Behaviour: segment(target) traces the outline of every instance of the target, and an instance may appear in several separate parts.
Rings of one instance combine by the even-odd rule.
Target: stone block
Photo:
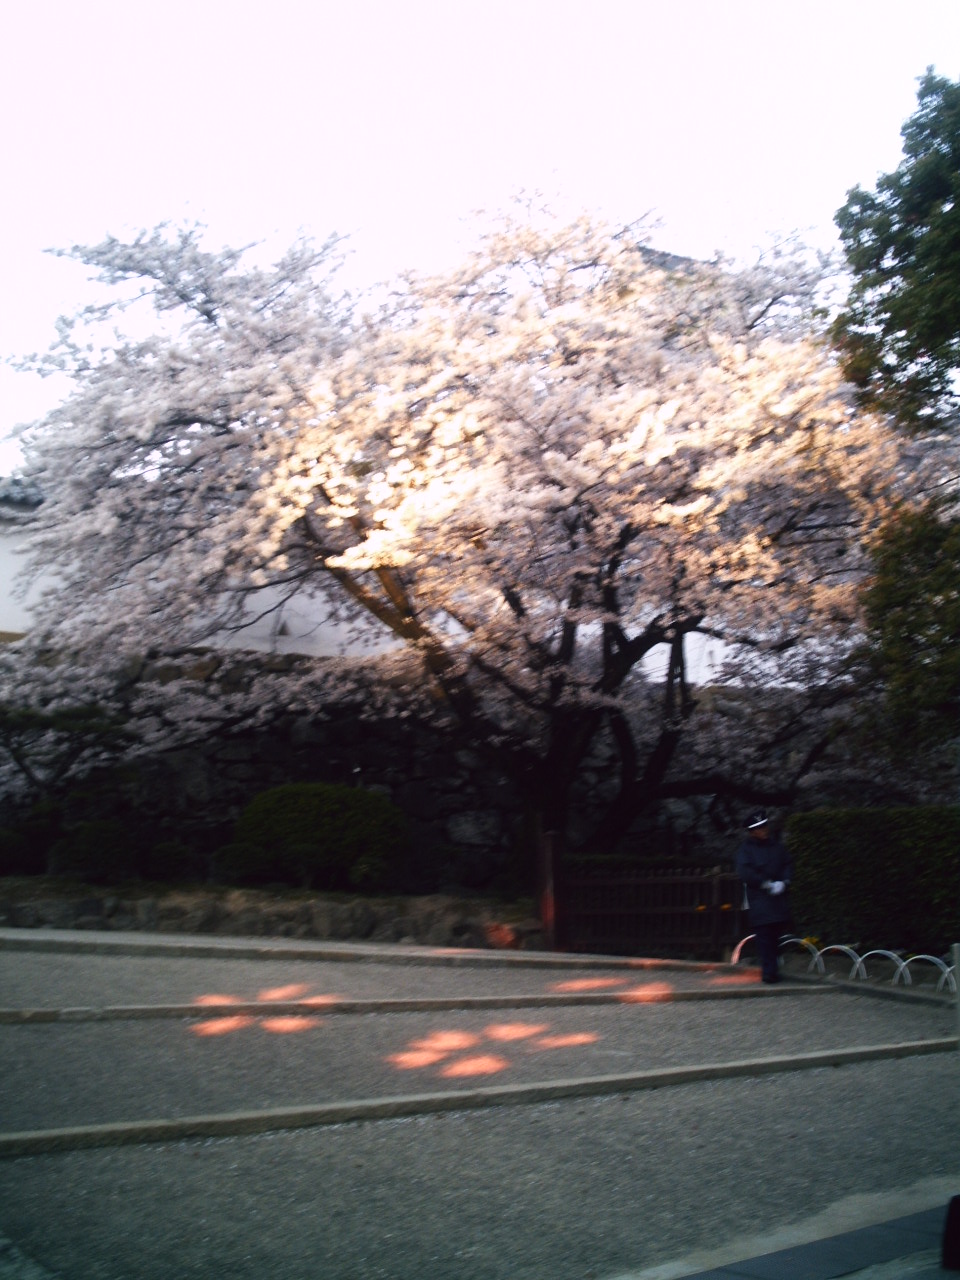
[[[345,922],[349,930],[343,937],[364,940],[369,938],[377,924],[377,915],[370,904],[360,900],[349,904]]]
[[[14,927],[37,927],[43,923],[36,905],[31,903],[14,903],[7,906],[9,921]]]
[[[185,912],[180,921],[179,928],[185,932],[202,933],[215,931],[222,914],[218,904],[213,900],[202,900]]]
[[[62,929],[71,928],[76,914],[74,904],[69,901],[46,900],[35,904],[40,923],[47,927]]]
[[[437,812],[438,802],[436,789],[425,782],[411,782],[398,789],[395,798],[397,804],[407,813],[413,817],[423,819],[430,817]]]
[[[468,811],[452,815],[447,819],[446,828],[449,838],[456,842],[473,846],[488,846],[497,842],[501,833],[501,819],[498,813],[486,811]]]
[[[426,945],[439,947],[453,945],[453,929],[451,923],[442,919],[435,922],[429,926],[423,939]]]
[[[158,907],[156,899],[147,898],[138,900],[135,905],[136,927],[146,930],[152,930],[157,927],[158,915]]]
[[[381,917],[369,935],[370,941],[381,942],[397,942],[404,936],[410,926],[405,918],[389,917]]]

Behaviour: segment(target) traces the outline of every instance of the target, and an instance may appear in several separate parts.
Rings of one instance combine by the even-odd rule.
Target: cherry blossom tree
[[[817,273],[784,251],[741,271],[651,252],[637,228],[611,229],[583,220],[562,227],[519,217],[492,230],[460,267],[439,278],[406,278],[365,310],[338,302],[327,276],[336,248],[296,248],[272,270],[246,267],[240,254],[204,252],[195,233],[152,235],[73,252],[109,283],[154,306],[162,326],[145,339],[117,341],[92,358],[76,329],[65,326],[50,362],[75,374],[77,393],[29,433],[30,468],[45,493],[31,564],[57,570],[32,639],[53,651],[111,654],[199,642],[304,595],[320,614],[393,641],[374,663],[523,784],[540,829],[565,834],[586,764],[603,760],[603,817],[591,840],[612,842],[634,818],[669,797],[713,794],[784,801],[829,744],[838,707],[851,691],[843,667],[859,632],[858,597],[870,537],[891,507],[940,466],[940,453],[897,439],[882,422],[855,410],[835,361],[814,330]],[[707,692],[691,687],[690,655],[706,637],[725,658]],[[356,662],[328,668],[356,680]]]

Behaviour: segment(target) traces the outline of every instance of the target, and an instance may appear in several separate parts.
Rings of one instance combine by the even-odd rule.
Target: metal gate
[[[579,863],[559,870],[556,895],[557,939],[559,945],[571,951],[611,954],[720,959],[732,949],[743,935],[742,884],[730,867],[657,864],[629,868]]]

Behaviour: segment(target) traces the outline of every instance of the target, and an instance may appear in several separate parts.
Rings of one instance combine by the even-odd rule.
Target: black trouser
[[[769,982],[778,980],[778,964],[779,940],[786,927],[785,922],[780,921],[771,923],[759,924],[754,926],[757,948],[760,958],[763,980]]]

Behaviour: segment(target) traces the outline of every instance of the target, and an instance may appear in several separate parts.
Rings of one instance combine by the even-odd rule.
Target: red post
[[[556,919],[554,861],[555,857],[555,832],[541,832],[539,841],[540,916],[545,944],[548,950],[554,950],[556,946]]]

